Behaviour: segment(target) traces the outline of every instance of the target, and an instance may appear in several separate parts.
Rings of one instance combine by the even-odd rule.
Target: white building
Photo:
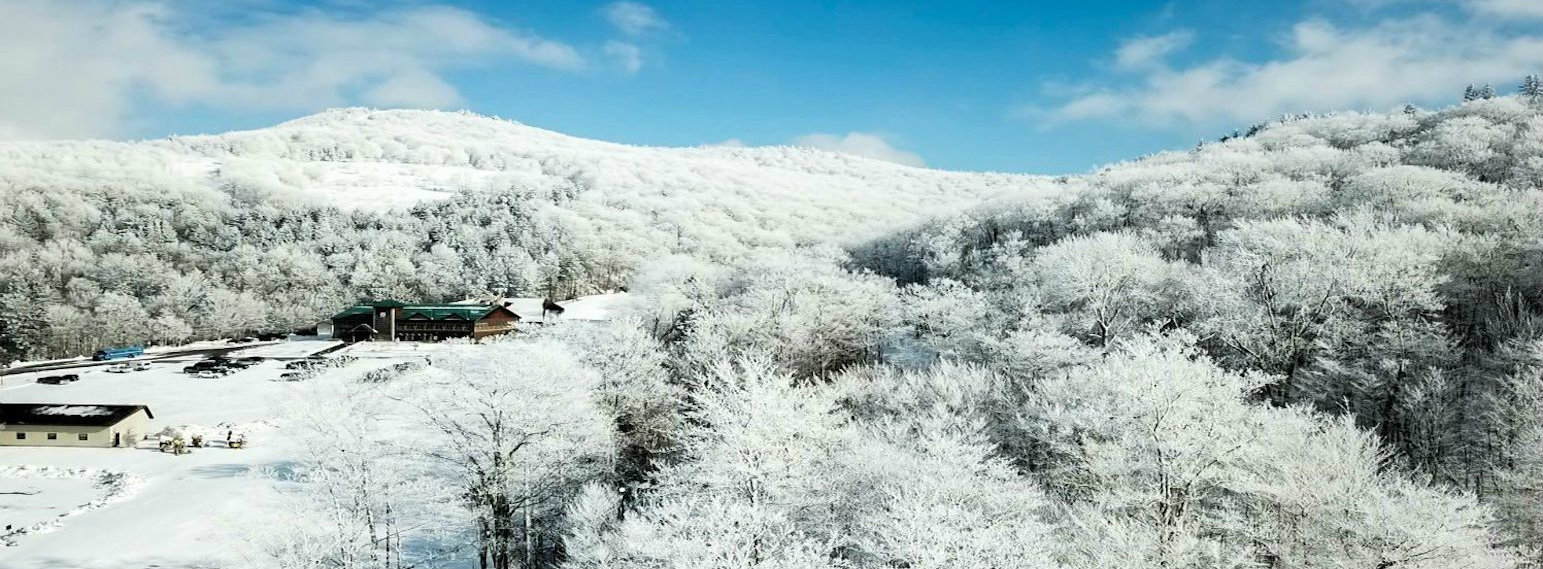
[[[150,432],[149,421],[155,417],[148,407],[143,405],[22,404],[0,404],[0,446],[48,446],[71,447],[131,447]]]

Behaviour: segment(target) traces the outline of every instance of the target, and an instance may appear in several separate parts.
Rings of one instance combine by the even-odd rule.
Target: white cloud
[[[708,147],[742,148],[748,147],[748,144],[742,140],[737,138],[730,138],[722,141],[704,144],[703,146]]]
[[[1188,46],[1193,41],[1193,33],[1181,30],[1158,36],[1142,37],[1133,38],[1125,41],[1116,52],[1116,66],[1125,69],[1142,69],[1163,63],[1167,56],[1173,52]]]
[[[1503,18],[1514,19],[1532,20],[1543,19],[1543,1],[1537,0],[1459,0],[1470,10],[1479,14]]]
[[[1318,19],[1297,23],[1283,44],[1284,57],[1264,62],[1247,62],[1223,57],[1179,67],[1133,55],[1135,80],[1123,80],[1130,87],[1088,89],[1051,110],[1031,109],[1021,114],[1053,122],[1112,118],[1153,124],[1247,122],[1270,118],[1282,113],[1360,108],[1384,109],[1408,102],[1435,102],[1452,100],[1464,84],[1484,82],[1507,85],[1538,69],[1538,54],[1543,52],[1543,36],[1505,31],[1471,22],[1461,23],[1427,15],[1388,21],[1367,28],[1342,28]],[[1150,48],[1139,56],[1163,51]]]
[[[925,161],[916,153],[895,148],[881,136],[875,134],[858,132],[850,132],[843,136],[830,134],[818,133],[801,136],[793,140],[795,145],[887,161],[910,166],[921,167],[925,166]]]
[[[636,74],[643,66],[643,59],[642,50],[634,44],[616,41],[609,41],[604,47],[605,53],[610,56],[615,64],[629,74]]]
[[[1099,92],[1078,97],[1056,109],[1052,118],[1064,121],[1069,121],[1102,118],[1118,115],[1131,109],[1127,97],[1107,92]],[[1015,114],[1021,118],[1032,119],[1044,114],[1033,108],[1026,108]]]
[[[562,70],[581,70],[587,63],[573,46],[493,23],[465,10],[439,6],[412,6],[382,10],[363,16],[308,10],[292,14],[260,14],[233,25],[190,26],[191,17],[174,9],[180,4],[100,0],[57,2],[49,0],[0,0],[0,91],[0,138],[116,136],[141,106],[195,104],[224,109],[292,108],[310,110],[356,101],[385,106],[440,107],[461,103],[460,95],[441,75],[451,69],[515,62]]]
[[[1349,3],[1370,10],[1380,9],[1395,4],[1457,5],[1467,12],[1481,17],[1508,20],[1530,20],[1543,19],[1543,2],[1536,0],[1343,0]]]
[[[644,4],[626,0],[622,0],[607,5],[602,9],[602,13],[608,22],[624,33],[630,35],[640,35],[653,31],[669,30],[670,24],[652,8]]]
[[[420,71],[416,72],[409,71],[398,74],[371,88],[362,94],[362,101],[370,106],[387,107],[449,108],[460,104],[461,99],[456,89],[435,74]]]

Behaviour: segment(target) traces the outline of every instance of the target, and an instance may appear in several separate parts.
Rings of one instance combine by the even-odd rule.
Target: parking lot
[[[259,357],[263,360],[212,378],[181,371],[206,359],[198,354],[142,360],[150,364],[143,371],[109,372],[119,362],[66,369],[12,374],[0,392],[0,401],[8,403],[106,404],[147,405],[153,411],[152,434],[169,427],[210,433],[209,445],[180,456],[160,452],[153,438],[134,448],[71,448],[13,446],[0,450],[0,528],[38,528],[12,537],[13,547],[0,546],[0,565],[9,569],[72,567],[189,566],[225,554],[215,539],[224,518],[241,515],[267,487],[249,474],[253,469],[282,468],[297,451],[286,444],[281,418],[287,405],[304,399],[306,383],[280,380],[286,365],[341,345],[330,341],[294,341],[246,347],[226,354],[230,359]],[[320,372],[359,376],[388,362],[372,360],[343,366],[320,368]],[[250,444],[239,450],[223,445],[226,432],[246,433]],[[80,379],[56,385],[36,383],[38,377],[74,373]],[[119,482],[114,488],[102,485],[104,478]]]

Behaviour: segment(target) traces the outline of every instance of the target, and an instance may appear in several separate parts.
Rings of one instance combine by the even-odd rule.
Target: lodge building
[[[331,317],[333,338],[349,341],[438,341],[450,338],[468,338],[477,339],[513,332],[520,316],[502,305],[456,304],[426,304],[410,305],[396,300],[380,300],[353,306]]]

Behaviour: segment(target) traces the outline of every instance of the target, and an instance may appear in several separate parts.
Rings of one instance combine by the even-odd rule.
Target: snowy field
[[[624,292],[611,293],[583,296],[570,300],[557,302],[565,311],[555,320],[568,321],[603,321],[610,320],[613,313],[629,302],[630,296]],[[504,299],[511,303],[507,306],[521,317],[522,323],[543,323],[546,316],[542,308],[544,298],[536,297]]]
[[[312,340],[310,341],[296,341],[278,342],[256,346],[239,351],[236,355],[240,357],[258,356],[268,358],[296,358],[303,357],[343,344],[341,340]]]
[[[0,469],[0,495],[4,496],[3,526],[13,528],[12,530],[0,530],[0,542],[17,539],[10,534],[24,530],[35,532],[44,531],[100,497],[96,478],[88,472],[68,469],[10,466]]]
[[[249,475],[256,469],[284,469],[297,449],[286,446],[281,416],[286,403],[304,391],[305,384],[277,381],[285,362],[272,360],[219,379],[199,379],[179,372],[199,356],[157,360],[149,371],[116,374],[105,371],[105,366],[74,369],[81,380],[65,386],[15,382],[57,372],[18,374],[0,392],[0,400],[8,403],[145,404],[153,411],[152,433],[169,426],[206,430],[214,442],[181,457],[160,452],[151,440],[134,449],[4,447],[0,452],[0,525],[28,531],[10,536],[11,547],[0,547],[0,566],[6,569],[160,567],[207,566],[228,553],[229,521],[249,512],[265,494],[266,482]],[[256,346],[235,352],[232,356],[301,357],[338,345],[331,341],[296,341]],[[326,373],[353,376],[381,366],[397,355],[432,353],[434,345],[399,344],[375,356]],[[223,448],[225,431],[246,432],[250,445],[243,449]]]

